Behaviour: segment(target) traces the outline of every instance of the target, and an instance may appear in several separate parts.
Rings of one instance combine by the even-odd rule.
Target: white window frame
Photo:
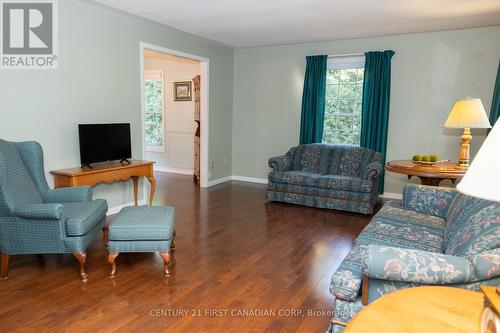
[[[329,56],[327,59],[327,70],[331,70],[334,69],[338,70],[347,69],[365,69],[365,54],[361,55],[337,56]],[[360,145],[352,144],[356,146]]]
[[[164,74],[163,70],[144,70],[144,84],[143,89],[145,89],[145,82],[149,80],[160,80],[162,83],[162,97],[161,95],[162,110],[161,115],[162,113],[163,126],[162,137],[163,135],[162,145],[154,146],[146,145],[146,152],[164,152],[167,150],[165,149],[166,143],[165,141],[166,137],[166,128],[165,123],[166,125],[165,112],[165,92],[166,90],[164,78]],[[147,112],[144,104],[144,113],[143,117],[145,117]]]
[[[327,70],[334,69],[342,69],[365,68],[365,55],[360,55],[358,56],[332,56],[327,59]]]

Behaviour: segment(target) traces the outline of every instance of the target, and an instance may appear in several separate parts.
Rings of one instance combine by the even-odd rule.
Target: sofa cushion
[[[383,245],[413,249],[418,249],[432,252],[443,253],[443,248],[444,220],[439,221],[439,217],[419,213],[414,211],[406,210],[395,205],[385,205],[362,232],[355,241],[355,244],[376,245]]]
[[[330,156],[329,169],[328,174],[355,177],[361,178],[364,168],[371,162],[372,162],[377,153],[372,150],[366,148],[351,146],[336,145],[334,150]]]
[[[0,153],[3,155],[6,166],[6,175],[8,191],[11,197],[13,206],[22,206],[30,204],[37,204],[42,203],[42,199],[20,155],[12,142],[5,141],[0,139]]]
[[[299,171],[288,171],[284,172],[271,172],[268,177],[270,182],[285,184],[293,185],[308,186],[313,187],[317,186],[320,175],[314,173]]]
[[[403,200],[402,205],[407,208],[426,214],[436,215],[444,218],[448,215],[449,207],[453,204],[454,199],[458,192],[454,189],[448,188],[429,186],[422,186],[413,184],[409,184],[405,186],[403,193]]]
[[[372,150],[361,147],[346,145],[314,144],[298,145],[293,153],[292,170],[323,174],[347,176],[361,178],[364,167],[372,161],[376,153]]]
[[[337,189],[316,187],[289,184],[277,183],[273,182],[268,184],[268,191],[285,192],[289,193],[302,194],[318,198],[319,199],[339,199],[353,201],[354,206],[360,202],[371,202],[373,199],[373,193],[365,192],[361,192],[345,191]]]
[[[321,188],[341,190],[345,191],[362,192],[372,192],[373,188],[373,182],[359,178],[347,176],[329,175],[326,175],[319,177],[317,187]]]
[[[472,197],[468,197],[467,202],[454,219],[447,221],[445,251],[446,254],[470,257],[485,251],[492,250],[500,247],[500,204],[494,202]]]
[[[390,219],[401,219],[410,224],[418,225],[422,225],[431,228],[435,228],[438,233],[444,234],[445,230],[446,220],[440,216],[431,215],[408,209],[402,206],[396,201],[389,201],[382,207],[383,208],[379,211]]]
[[[355,192],[363,192],[368,193],[373,191],[373,182],[354,177],[333,175],[323,175],[315,173],[300,171],[294,171],[276,172],[274,171],[270,173],[268,178],[270,182],[274,183],[294,185],[313,187],[324,189],[328,189]]]
[[[103,216],[105,216],[108,208],[106,200],[102,199],[98,199],[88,202],[79,202],[61,203],[64,208],[64,213],[67,218],[66,225],[66,231],[69,236],[81,236],[86,234],[95,226],[99,223]]]
[[[327,174],[329,165],[329,158],[332,150],[332,146],[327,144],[307,144],[297,146],[294,153],[294,158],[292,164],[292,170],[300,171],[323,174]]]

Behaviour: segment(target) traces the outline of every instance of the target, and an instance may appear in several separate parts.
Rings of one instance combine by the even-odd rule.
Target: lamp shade
[[[467,98],[459,100],[456,102],[445,123],[444,127],[449,128],[490,128],[491,126],[480,98],[475,98],[467,97]]]
[[[477,197],[484,199],[500,202],[500,121],[497,121],[495,125],[487,137],[466,173],[461,182],[457,185],[457,189],[462,193]]]

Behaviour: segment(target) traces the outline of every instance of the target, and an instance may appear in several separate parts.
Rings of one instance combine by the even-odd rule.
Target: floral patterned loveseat
[[[278,201],[321,208],[343,210],[367,214],[372,214],[374,207],[378,200],[378,182],[383,168],[380,154],[372,150],[356,146],[321,144],[308,144],[293,147],[284,155],[271,158],[268,163],[273,170],[268,177],[267,199],[271,201]]]
[[[334,317],[328,331],[334,333],[342,332],[345,328],[337,322],[346,323],[367,304],[394,290],[423,285],[440,285],[477,290],[480,285],[500,285],[500,203],[484,200],[459,193],[454,189],[407,184],[403,191],[403,198],[401,204],[390,202],[383,206],[355,241],[353,247],[331,278],[330,292],[335,296],[334,305]]]

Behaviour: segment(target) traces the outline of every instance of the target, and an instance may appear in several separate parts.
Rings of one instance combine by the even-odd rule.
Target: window
[[[163,71],[159,70],[153,71],[145,71],[145,77],[144,81],[145,87],[145,127],[146,149],[147,151],[160,152],[164,152],[165,148],[164,143],[165,139],[164,130],[164,92]]]
[[[355,57],[347,57],[329,58],[327,65],[326,99],[323,138],[324,143],[360,145],[361,117],[361,111],[364,69],[364,56],[357,56]]]

